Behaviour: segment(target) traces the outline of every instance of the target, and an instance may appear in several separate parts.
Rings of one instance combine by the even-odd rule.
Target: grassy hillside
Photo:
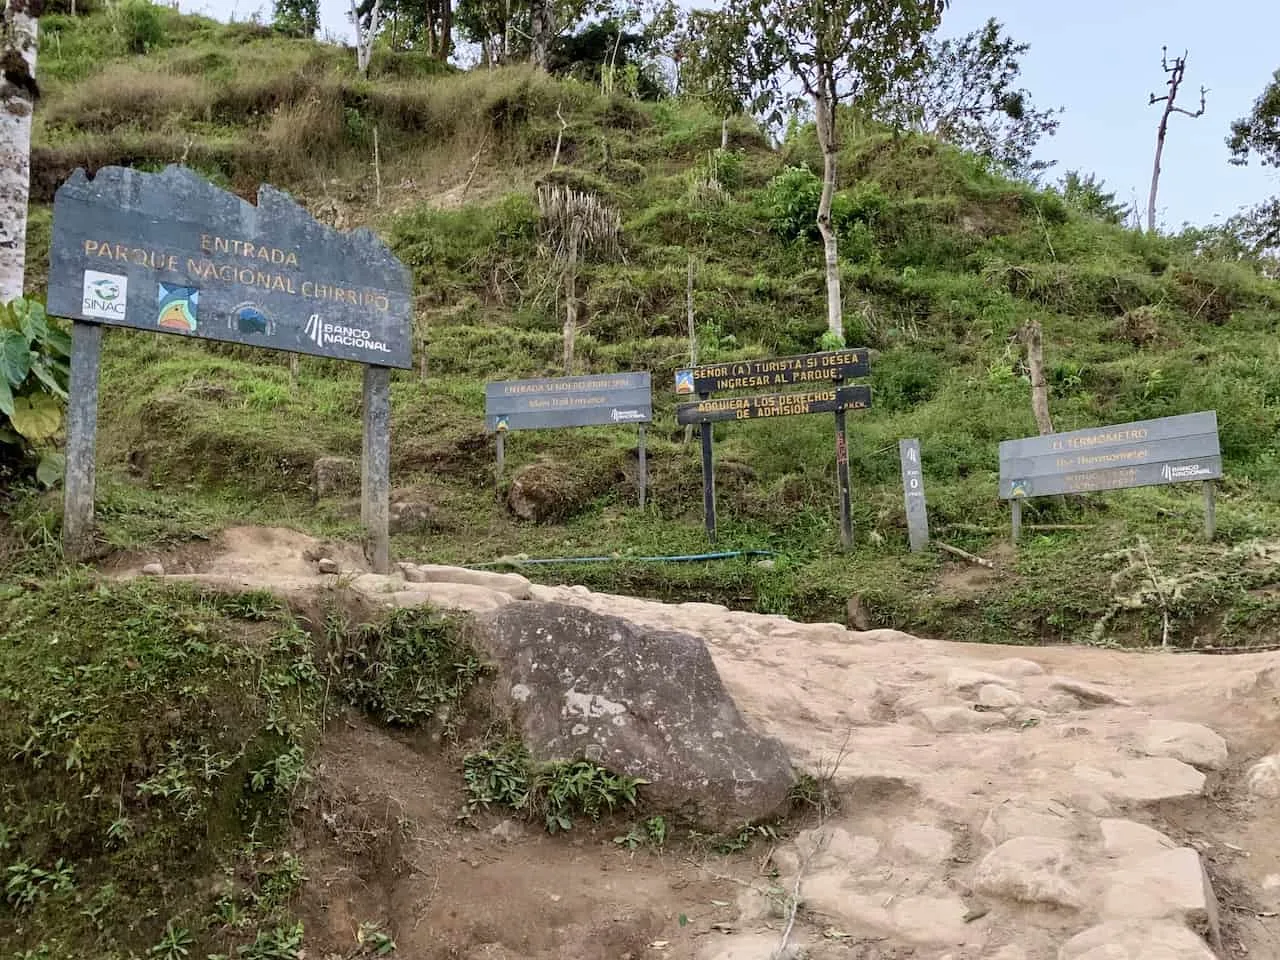
[[[843,619],[847,599],[859,595],[875,623],[961,639],[1145,643],[1160,637],[1167,614],[1176,645],[1249,645],[1270,637],[1279,613],[1270,543],[1280,521],[1278,286],[1239,264],[1199,259],[1170,239],[1143,236],[1087,217],[1057,194],[1000,178],[972,157],[928,139],[859,127],[843,147],[839,198],[848,343],[873,348],[873,410],[850,419],[856,550],[838,551],[832,425],[824,416],[728,425],[716,431],[722,547],[778,550],[775,563],[644,564],[626,557],[703,550],[698,452],[674,423],[671,372],[688,362],[686,295],[690,264],[701,361],[812,351],[825,326],[820,250],[804,223],[819,162],[815,141],[803,132],[776,151],[745,121],[732,124],[729,151],[719,151],[720,121],[695,103],[642,103],[518,68],[447,75],[411,55],[381,54],[366,82],[342,50],[163,11],[159,39],[144,56],[129,52],[137,31],[121,14],[43,18],[29,286],[42,293],[53,189],[77,165],[127,164],[150,170],[178,160],[250,198],[263,180],[287,189],[329,223],[373,226],[415,273],[417,330],[425,370],[393,376],[393,470],[399,555],[473,564],[519,553],[534,557],[619,554],[619,563],[531,568],[532,575],[657,596],[713,600],[808,619]],[[100,518],[104,552],[204,536],[228,521],[285,523],[324,534],[359,535],[351,494],[314,499],[308,486],[317,457],[359,457],[359,367],[304,358],[295,384],[284,355],[118,331],[107,336],[100,443]],[[508,443],[509,472],[543,460],[562,488],[561,515],[545,525],[514,521],[492,482],[493,448],[482,427],[484,381],[558,372],[563,303],[539,239],[535,185],[549,181],[592,191],[622,212],[624,257],[587,266],[577,372],[650,369],[657,391],[648,510],[635,507],[633,432],[610,429],[515,434]],[[1198,489],[1153,489],[1032,502],[1027,521],[1084,528],[1030,535],[1016,554],[1005,545],[1008,517],[996,494],[998,441],[1036,432],[1016,330],[1031,317],[1043,324],[1057,429],[1217,409],[1227,473],[1218,503],[1219,542],[1201,544]],[[932,527],[947,542],[1002,561],[996,574],[906,549],[896,440],[921,438]],[[48,564],[58,498],[23,496],[13,507],[13,570]]]

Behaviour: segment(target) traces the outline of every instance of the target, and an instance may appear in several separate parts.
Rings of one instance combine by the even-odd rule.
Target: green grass
[[[850,418],[855,548],[838,550],[832,425],[824,416],[716,428],[720,546],[777,550],[772,568],[749,562],[642,564],[625,558],[704,551],[698,450],[674,423],[673,371],[688,362],[686,284],[692,257],[699,354],[704,361],[813,351],[825,318],[820,250],[787,202],[815,203],[809,171],[821,168],[812,130],[773,151],[746,121],[731,124],[731,151],[719,154],[720,120],[695,103],[638,103],[516,67],[468,75],[422,74],[386,53],[385,75],[362,82],[342,52],[247,26],[162,14],[165,37],[144,56],[131,54],[118,16],[46,17],[41,54],[49,85],[37,122],[36,183],[49,183],[76,158],[154,166],[180,153],[217,181],[249,192],[265,178],[309,200],[343,196],[349,218],[375,226],[414,273],[427,377],[393,375],[393,483],[397,497],[430,504],[430,523],[394,532],[398,555],[467,564],[511,556],[619,555],[618,563],[525,568],[529,575],[670,599],[704,599],[807,619],[843,619],[846,599],[859,595],[877,624],[971,640],[1144,642],[1165,612],[1146,606],[1110,619],[1126,560],[1106,557],[1144,541],[1156,567],[1172,578],[1202,568],[1214,586],[1181,591],[1172,619],[1176,644],[1262,642],[1271,626],[1269,608],[1236,573],[1237,552],[1274,536],[1280,519],[1280,381],[1274,337],[1280,287],[1243,264],[1195,259],[1177,242],[1089,220],[1055,193],[1008,180],[950,146],[854,124],[842,150],[840,211],[848,341],[873,348],[873,409]],[[306,357],[295,385],[283,355],[117,331],[106,337],[101,435],[100,541],[104,552],[208,536],[230,522],[274,522],[333,537],[359,535],[353,493],[313,500],[308,483],[317,456],[359,456],[359,369]],[[1198,492],[1188,487],[1119,492],[1028,503],[1028,521],[1089,527],[1037,536],[1003,559],[1005,573],[975,591],[962,564],[908,555],[895,444],[904,435],[921,438],[931,521],[937,535],[975,553],[1005,551],[1007,508],[995,497],[998,441],[1035,432],[1017,329],[1028,317],[1040,320],[1058,429],[1217,409],[1227,475],[1219,494],[1219,542],[1199,543]],[[507,478],[533,462],[564,475],[563,515],[545,524],[516,523],[492,481],[493,445],[482,429],[484,381],[559,372],[561,310],[554,268],[540,248],[533,182],[541,177],[601,193],[622,212],[625,258],[583,268],[579,371],[650,370],[655,381],[648,509],[635,507],[633,431],[603,428],[509,436]],[[56,555],[57,497],[22,496],[12,512],[24,551],[7,561],[30,571]],[[386,198],[378,211],[358,201],[370,191],[369,130],[380,129]],[[450,189],[467,176],[479,156],[472,201],[438,210],[423,194]],[[32,264],[46,263],[49,209],[36,207],[29,244]],[[561,121],[566,119],[557,171],[548,172]],[[305,152],[306,169],[282,162]]]

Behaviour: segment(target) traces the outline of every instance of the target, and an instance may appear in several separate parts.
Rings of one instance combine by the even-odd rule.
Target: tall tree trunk
[[[729,144],[729,132],[728,128],[729,116],[725,115],[722,119],[721,128],[721,151],[727,151]]]
[[[830,218],[837,173],[837,152],[835,103],[821,94],[812,94],[818,136],[823,155],[823,184],[816,224],[823,239],[826,277],[828,330],[843,339],[843,317],[837,237]]]
[[[532,0],[530,6],[531,28],[531,62],[540,69],[547,70],[549,62],[549,51],[553,29],[553,15],[552,0]]]
[[[1159,178],[1161,173],[1161,161],[1167,132],[1168,120],[1171,111],[1172,99],[1170,99],[1161,118],[1158,128],[1156,149],[1147,207],[1147,229],[1149,233],[1155,233],[1156,227],[1156,208]]]
[[[39,4],[30,0],[8,0],[5,7],[0,53],[16,52],[24,65],[28,83],[12,82],[8,76],[0,78],[0,304],[24,295],[26,230],[30,181],[30,156],[33,103],[36,87],[35,82]],[[5,63],[5,73],[14,75],[14,80],[21,80],[21,73],[9,58]]]
[[[565,375],[570,377],[573,373],[573,368],[578,312],[578,304],[576,292],[576,280],[579,238],[582,231],[581,224],[577,221],[570,226],[568,245],[568,252],[565,270],[566,316],[563,331],[563,356]]]
[[[1025,323],[1022,332],[1022,337],[1027,353],[1027,361],[1030,374],[1032,406],[1038,429],[1042,436],[1054,433],[1054,429],[1049,410],[1047,384],[1044,371],[1042,331],[1039,321],[1030,320]]]

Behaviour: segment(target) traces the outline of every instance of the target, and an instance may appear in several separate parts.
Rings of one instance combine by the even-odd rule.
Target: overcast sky
[[[1207,113],[1201,119],[1173,116],[1164,157],[1158,218],[1173,229],[1185,222],[1205,223],[1280,192],[1280,174],[1254,166],[1243,169],[1229,166],[1224,141],[1232,120],[1245,115],[1280,63],[1280,2],[1273,0],[1075,0],[1069,5],[1037,0],[953,0],[941,32],[955,36],[980,27],[989,16],[1001,20],[1015,39],[1032,44],[1023,61],[1023,83],[1039,106],[1065,106],[1059,133],[1042,144],[1041,157],[1059,161],[1049,176],[1055,179],[1068,169],[1096,172],[1125,203],[1137,200],[1145,211],[1160,106],[1147,106],[1148,93],[1164,94],[1159,49],[1166,43],[1172,53],[1189,50],[1186,84],[1178,102],[1195,109],[1201,84],[1209,88]],[[184,12],[202,12],[220,19],[246,19],[257,9],[269,20],[272,0],[179,0]],[[345,0],[321,0],[322,30],[348,40],[352,37]]]

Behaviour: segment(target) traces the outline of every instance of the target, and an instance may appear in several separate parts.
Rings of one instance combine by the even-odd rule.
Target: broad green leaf
[[[56,435],[62,423],[63,415],[62,406],[58,400],[44,393],[15,398],[10,419],[14,428],[29,441],[37,443],[48,440]]]
[[[66,389],[63,385],[66,381],[67,375],[64,364],[55,363],[48,363],[42,357],[32,360],[30,371],[48,390],[61,399],[66,399],[67,395]],[[62,375],[60,380],[58,374]]]
[[[54,354],[68,359],[71,355],[72,343],[70,335],[59,328],[50,326],[45,341],[45,346],[47,350]]]
[[[22,331],[30,342],[34,344],[40,344],[46,339],[49,329],[44,306],[37,301],[27,301],[25,315],[19,308],[19,315]]]
[[[64,453],[59,452],[48,452],[43,455],[37,468],[37,480],[47,488],[52,488],[59,482],[64,474],[66,461]]]
[[[9,329],[0,330],[0,379],[6,380],[9,385],[16,387],[22,384],[26,377],[29,369],[30,350],[27,339],[20,331]]]
[[[0,412],[10,418],[14,412],[14,398],[8,382],[3,376],[0,376]]]

